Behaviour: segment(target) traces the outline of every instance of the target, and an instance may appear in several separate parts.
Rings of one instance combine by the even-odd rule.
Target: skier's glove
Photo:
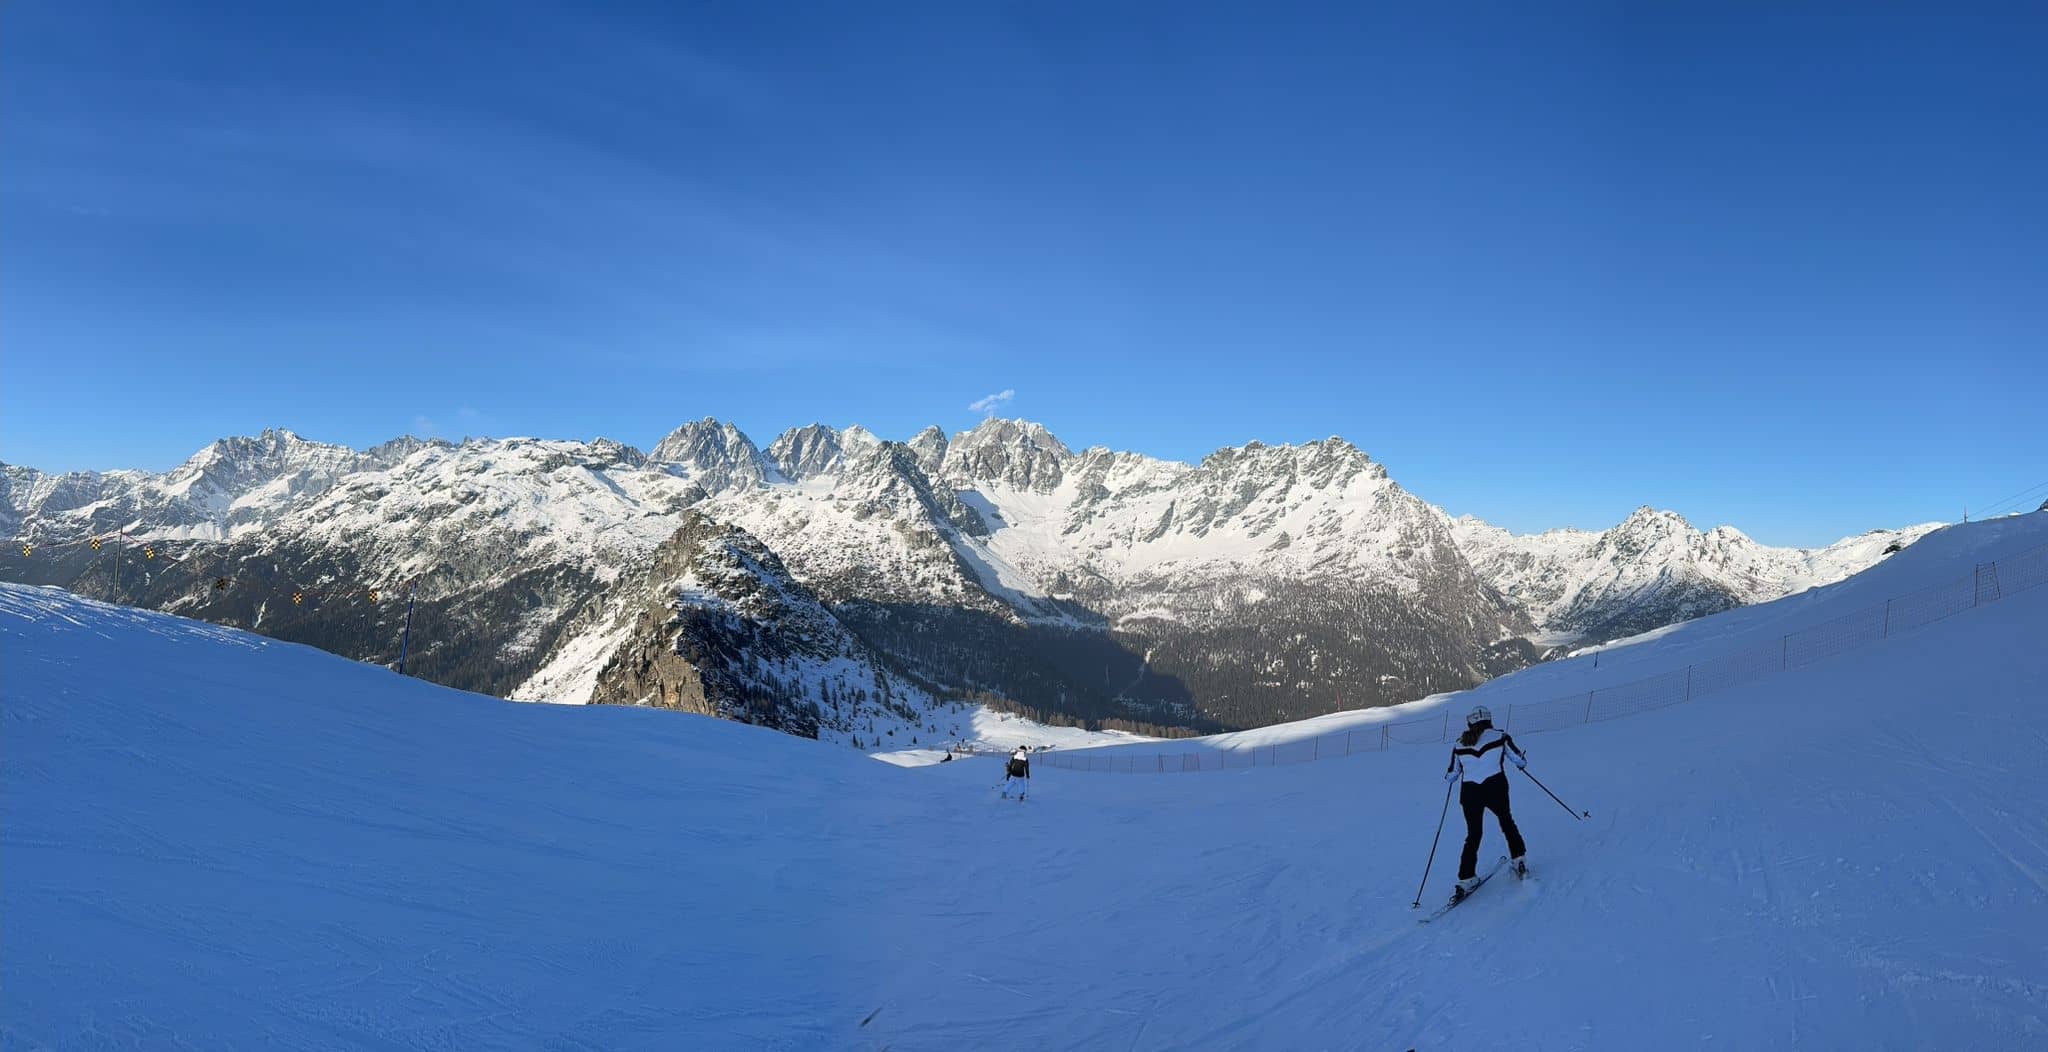
[[[1454,782],[1458,776],[1456,769],[1454,768],[1446,771],[1445,780],[1448,783]]]
[[[1512,754],[1511,758],[1518,768],[1526,770],[1527,758],[1525,754],[1518,753]]]

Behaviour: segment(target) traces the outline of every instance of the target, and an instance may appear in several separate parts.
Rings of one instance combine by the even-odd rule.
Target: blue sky
[[[1946,518],[2048,479],[2048,16],[2020,5],[1861,15],[1747,5],[1479,6],[1437,16],[1369,5],[984,5],[116,4],[7,4],[0,93],[0,459],[50,469],[171,466],[213,438],[276,426],[359,447],[405,433],[613,437],[646,447],[687,418],[730,418],[763,443],[793,424],[860,422],[888,437],[974,424],[978,399],[1012,390],[1000,413],[1040,420],[1068,441],[1191,460],[1220,445],[1346,436],[1426,499],[1521,530],[1611,524],[1645,502],[1777,543],[1814,544],[1875,527]]]

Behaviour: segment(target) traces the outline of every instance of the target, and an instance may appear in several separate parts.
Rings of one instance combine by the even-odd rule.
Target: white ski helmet
[[[1476,706],[1468,715],[1466,721],[1468,727],[1474,726],[1482,722],[1491,722],[1491,711],[1484,706]]]

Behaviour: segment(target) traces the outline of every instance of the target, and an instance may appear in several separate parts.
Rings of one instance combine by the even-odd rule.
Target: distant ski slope
[[[441,689],[301,647],[7,585],[0,604],[0,1047],[559,1048],[2033,1048],[2048,1037],[2048,587],[2017,594],[1889,641],[1678,707],[1531,738],[1532,770],[1593,819],[1579,823],[1519,778],[1514,799],[1537,875],[1531,884],[1500,882],[1434,926],[1416,926],[1410,903],[1444,794],[1439,750],[1421,747],[1298,766],[1167,778],[1040,772],[1028,803],[997,800],[992,759],[907,770],[758,728],[660,711],[515,705]],[[1826,590],[1669,632],[1655,647],[1711,646],[1777,630]],[[2041,542],[2042,523],[2018,520],[1950,530],[1928,539],[1962,562]],[[1425,901],[1445,896],[1460,832],[1453,813]],[[1902,584],[1873,578],[1836,587],[1882,597]],[[1563,664],[1523,675],[1579,675]]]

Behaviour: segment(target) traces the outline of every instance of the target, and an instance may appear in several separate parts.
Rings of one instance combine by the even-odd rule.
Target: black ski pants
[[[1511,857],[1521,857],[1525,852],[1525,843],[1510,813],[1509,787],[1507,775],[1503,772],[1478,783],[1463,782],[1460,791],[1460,801],[1466,824],[1466,837],[1460,859],[1459,880],[1475,877],[1478,852],[1483,834],[1484,813],[1489,810],[1494,813],[1506,838]]]

